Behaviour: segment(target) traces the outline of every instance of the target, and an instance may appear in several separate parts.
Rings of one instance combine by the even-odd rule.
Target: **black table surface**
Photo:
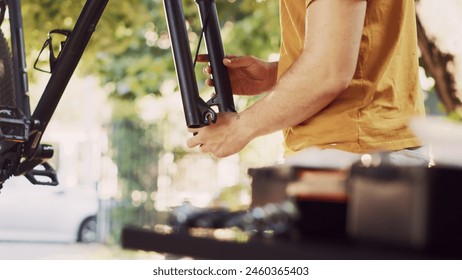
[[[152,230],[133,227],[123,228],[121,240],[123,248],[149,251],[191,257],[197,259],[236,260],[291,260],[301,259],[306,260],[425,260],[448,259],[462,259],[462,253],[456,252],[446,253],[437,253],[426,250],[418,250],[410,248],[403,248],[379,244],[359,242],[345,239],[333,239],[305,238],[301,240],[294,240],[275,238],[268,238],[254,239],[245,242],[223,241],[208,237],[197,237],[184,233],[172,233],[168,234],[158,233]]]

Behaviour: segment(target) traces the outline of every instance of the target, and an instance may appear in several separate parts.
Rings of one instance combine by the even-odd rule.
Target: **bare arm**
[[[305,47],[300,57],[282,77],[269,94],[249,108],[238,114],[230,113],[220,115],[216,124],[211,126],[191,131],[200,133],[188,140],[188,147],[200,145],[203,152],[210,152],[219,157],[227,156],[239,151],[254,138],[263,135],[296,125],[310,118],[326,106],[345,90],[351,81],[356,67],[367,2],[363,0],[320,0],[312,3],[308,8],[306,30]]]

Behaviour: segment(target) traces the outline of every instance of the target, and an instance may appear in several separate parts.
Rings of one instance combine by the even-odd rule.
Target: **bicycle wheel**
[[[10,50],[8,43],[1,29],[0,30],[0,118],[15,118],[16,103],[12,61]],[[13,174],[19,163],[22,146],[15,143],[3,140],[0,140],[0,190],[2,187],[3,182]],[[8,134],[11,129],[7,127],[3,127],[3,122],[0,128],[0,135]]]
[[[9,46],[4,34],[0,28],[0,107],[7,107],[16,108],[16,103],[15,92],[13,74],[13,69],[11,55]]]

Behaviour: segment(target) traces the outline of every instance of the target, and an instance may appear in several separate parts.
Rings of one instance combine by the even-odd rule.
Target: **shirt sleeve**
[[[306,8],[308,8],[308,6],[312,4],[312,3],[316,1],[317,0],[305,0],[306,4]]]

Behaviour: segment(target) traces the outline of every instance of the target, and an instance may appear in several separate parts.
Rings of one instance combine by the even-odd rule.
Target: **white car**
[[[0,240],[17,241],[82,242],[88,243],[95,242],[97,238],[96,229],[96,217],[98,210],[98,203],[96,190],[92,189],[74,188],[67,188],[63,186],[54,186],[32,185],[24,176],[10,178],[5,182],[2,190],[0,190]]]

